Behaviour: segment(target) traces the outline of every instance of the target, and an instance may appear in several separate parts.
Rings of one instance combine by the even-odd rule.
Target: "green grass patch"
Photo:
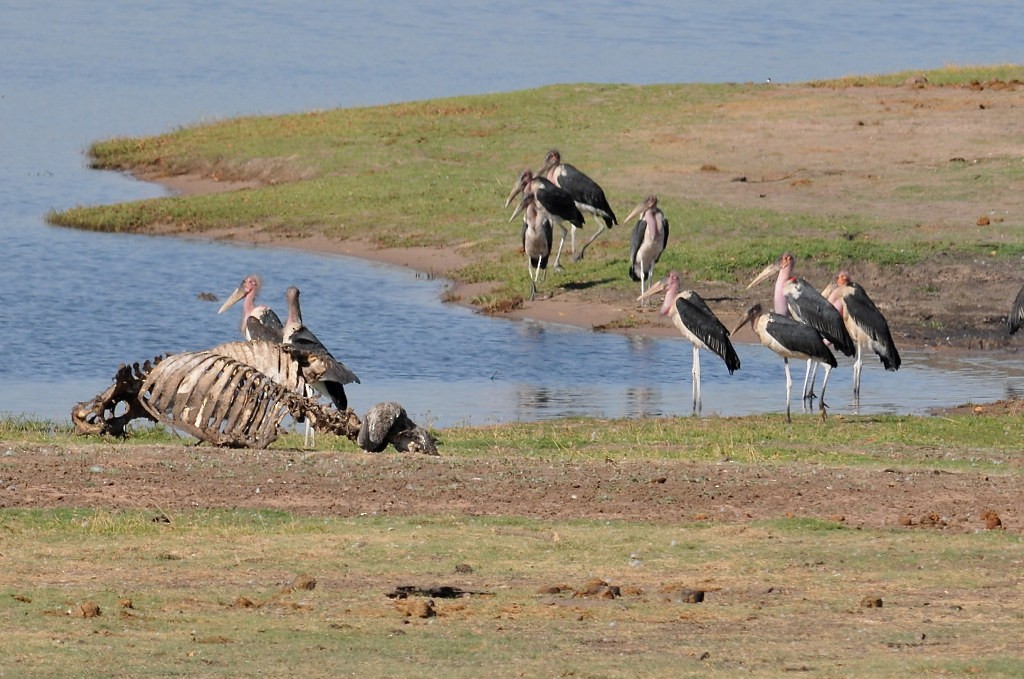
[[[338,240],[357,238],[382,246],[458,247],[472,254],[474,262],[450,275],[463,282],[493,282],[500,285],[485,302],[499,309],[516,305],[526,293],[515,243],[519,225],[510,225],[501,205],[515,176],[525,167],[536,167],[546,148],[557,146],[571,152],[571,161],[598,177],[622,213],[645,193],[656,192],[678,235],[665,257],[664,268],[679,268],[698,280],[734,281],[777,257],[779,251],[800,244],[799,257],[810,257],[833,269],[850,261],[873,262],[885,267],[912,264],[926,257],[964,254],[985,237],[954,226],[924,233],[909,221],[743,209],[681,198],[677,171],[658,171],[680,165],[680,147],[667,141],[700,135],[702,126],[721,124],[723,107],[747,107],[768,90],[760,84],[621,85],[576,84],[545,87],[532,90],[276,116],[252,116],[187,126],[154,137],[106,139],[89,149],[92,167],[167,175],[190,173],[226,180],[258,181],[262,188],[210,195],[170,197],[109,206],[80,206],[47,215],[52,224],[112,232],[199,232],[242,227],[286,237],[320,234]],[[893,192],[895,200],[908,203],[951,199],[1018,180],[1024,171],[1013,158],[939,168],[934,185],[910,181]],[[564,284],[572,286],[574,275],[597,289],[627,289],[621,267],[627,234],[596,241],[584,266],[573,267]],[[925,73],[931,83],[946,85],[1018,80],[1024,70],[1016,65],[981,68],[947,68]],[[909,73],[814,82],[829,87],[899,85]],[[769,88],[779,97],[801,86]],[[1019,248],[1009,248],[996,256],[1017,256]]]

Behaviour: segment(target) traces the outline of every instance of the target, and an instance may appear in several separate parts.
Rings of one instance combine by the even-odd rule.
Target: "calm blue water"
[[[0,412],[66,419],[71,406],[104,390],[118,364],[165,352],[201,348],[236,337],[238,313],[216,315],[216,304],[197,300],[198,292],[227,295],[245,274],[255,270],[266,277],[264,300],[281,308],[285,286],[296,283],[303,291],[304,313],[310,326],[364,381],[349,392],[357,411],[385,398],[403,401],[415,419],[437,426],[543,419],[571,415],[636,416],[690,413],[689,345],[677,340],[629,338],[547,325],[492,320],[437,302],[443,283],[419,278],[410,272],[343,258],[160,238],[80,233],[45,225],[47,210],[165,195],[163,189],[116,174],[87,171],[84,150],[98,138],[156,133],[205,120],[518,89],[564,82],[662,82],[789,81],[960,64],[1020,62],[1024,16],[1015,3],[869,2],[563,2],[534,6],[453,1],[432,8],[404,2],[349,6],[275,0],[259,3],[33,2],[5,2],[0,9],[0,316],[6,331],[0,343]],[[1024,367],[984,355],[958,360],[906,351],[903,370],[885,375],[874,361],[865,370],[861,412],[922,412],[931,406],[1001,398],[1024,382]],[[743,370],[729,377],[714,356],[704,357],[704,414],[742,414],[783,408],[782,364],[764,348],[742,346]],[[849,406],[849,369],[835,374],[828,399],[838,412]]]

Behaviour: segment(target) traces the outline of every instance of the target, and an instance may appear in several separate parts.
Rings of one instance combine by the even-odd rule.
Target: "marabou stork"
[[[824,420],[826,404],[824,400],[827,382],[831,369],[837,366],[836,358],[826,345],[823,336],[813,327],[782,314],[774,312],[764,312],[761,304],[753,304],[733,332],[737,332],[740,328],[749,323],[762,344],[783,358],[786,378],[786,414],[787,422],[791,422],[790,406],[792,386],[792,380],[788,362],[790,358],[806,359],[824,364],[825,370],[819,407]]]
[[[1014,335],[1024,323],[1024,286],[1018,293],[1014,301],[1007,319],[1007,327],[1009,334]]]
[[[222,313],[239,301],[244,298],[243,315],[241,325],[241,331],[246,340],[266,340],[278,343],[282,343],[283,333],[283,325],[277,314],[266,305],[256,305],[256,299],[262,285],[261,278],[255,274],[250,274],[244,278],[238,287],[229,297],[220,308],[218,313]]]
[[[626,218],[626,224],[635,216],[640,216],[634,228],[630,243],[629,264],[629,275],[632,280],[640,282],[641,294],[640,299],[645,299],[644,288],[653,278],[653,269],[667,245],[669,233],[669,223],[660,209],[657,196],[651,195],[633,209]]]
[[[586,248],[606,229],[610,229],[618,223],[615,215],[607,200],[603,188],[592,179],[573,165],[561,161],[560,151],[552,149],[547,154],[543,165],[538,174],[545,177],[555,185],[569,193],[572,197],[578,209],[601,219],[603,223],[581,248],[578,254],[575,249],[575,227],[571,235],[572,250],[575,254],[574,261],[582,261]]]
[[[699,413],[701,402],[699,349],[703,348],[710,350],[722,358],[730,374],[740,368],[740,360],[729,338],[730,333],[699,295],[691,290],[680,291],[680,278],[677,272],[671,271],[666,277],[655,283],[637,299],[640,301],[664,290],[665,298],[660,310],[660,314],[669,316],[681,334],[691,342],[693,346],[691,375],[693,383],[693,410]]]
[[[556,269],[560,268],[560,256],[567,232],[564,222],[569,222],[573,227],[581,228],[584,223],[583,215],[570,194],[560,188],[544,177],[534,176],[531,170],[525,170],[521,174],[505,202],[505,207],[509,206],[514,198],[521,193],[531,192],[536,198],[537,204],[546,212],[553,223],[558,225],[562,232],[554,266]]]
[[[297,287],[292,286],[286,290],[289,312],[284,329],[282,345],[286,348],[293,348],[304,355],[309,363],[304,369],[303,374],[308,387],[328,397],[339,412],[345,410],[348,405],[344,384],[360,383],[359,378],[329,352],[312,331],[303,324],[299,299],[300,293]],[[307,419],[306,436],[306,445],[310,442],[312,430]],[[315,395],[307,390],[307,396]]]
[[[777,261],[767,267],[748,284],[749,289],[777,274],[774,290],[773,307],[776,314],[786,315],[817,330],[827,342],[849,357],[856,353],[856,348],[845,326],[839,308],[828,301],[823,295],[804,279],[793,275],[795,256],[787,251],[782,254]],[[808,359],[802,393],[804,399],[813,398],[814,373],[812,367],[816,370],[818,361]]]
[[[828,301],[840,308],[845,325],[856,346],[856,358],[854,366],[854,400],[859,402],[861,373],[864,347],[868,347],[876,353],[887,371],[896,371],[900,367],[901,359],[894,343],[886,320],[862,287],[851,280],[847,271],[841,271],[837,276],[835,283],[829,286]]]
[[[546,212],[538,206],[536,196],[530,192],[524,192],[523,198],[513,214],[511,220],[524,210],[522,236],[523,248],[527,258],[528,272],[531,283],[530,301],[535,300],[537,280],[542,269],[546,272],[553,241],[553,232],[551,221]]]

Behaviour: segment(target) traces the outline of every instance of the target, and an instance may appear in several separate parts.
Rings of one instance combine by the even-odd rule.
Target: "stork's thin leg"
[[[787,422],[791,422],[790,404],[792,387],[792,380],[788,360],[788,358],[784,358],[784,364],[786,379],[786,414]]]
[[[554,269],[561,269],[560,261],[560,257],[564,243],[567,233],[567,231],[563,223],[558,226],[561,230],[562,234],[559,244],[554,265]]]
[[[853,372],[853,381],[854,397],[855,401],[859,401],[860,393],[860,381],[862,365],[862,345],[858,344],[856,357]]]
[[[527,254],[528,276],[531,282],[531,288],[530,301],[534,301],[536,294],[536,281],[540,270],[539,263],[535,272],[530,258]]]
[[[805,374],[802,393],[803,399],[807,400],[815,398],[814,389],[814,383],[816,375],[818,363],[812,359],[808,359]]]
[[[574,224],[571,228],[570,238],[571,244],[571,251],[573,254],[576,252],[575,245],[575,235],[577,228]]]
[[[693,349],[692,371],[691,374],[693,385],[692,389],[693,393],[693,410],[699,415],[702,409],[701,396],[701,385],[700,356],[699,349],[695,343]]]
[[[593,236],[590,237],[582,246],[579,252],[575,256],[574,261],[581,261],[584,257],[586,248],[608,227],[602,222],[601,222]]]
[[[307,416],[305,419],[304,446],[308,448],[315,448],[315,431],[313,428],[309,417]],[[304,387],[304,393],[307,398],[313,399],[317,398],[317,394],[314,388],[307,383]]]
[[[826,365],[822,385],[822,390],[820,398],[819,405],[822,420],[826,419],[827,415],[826,411],[825,394],[827,386],[827,382],[832,368],[830,365]]]

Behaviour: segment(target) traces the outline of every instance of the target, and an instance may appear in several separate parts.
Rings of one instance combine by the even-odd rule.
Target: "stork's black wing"
[[[606,227],[610,228],[619,222],[608,202],[602,187],[590,177],[571,164],[564,163],[560,166],[556,184],[570,194],[576,203],[585,207],[599,216],[605,221]]]
[[[772,312],[770,316],[764,330],[780,345],[785,349],[796,354],[800,354],[808,358],[825,363],[834,368],[838,365],[835,357],[824,342],[822,335],[813,327],[807,324]]]
[[[845,326],[840,312],[816,289],[802,278],[798,278],[788,289],[786,299],[791,315],[797,320],[817,330],[821,335],[846,356],[853,356],[856,352],[856,347]]]
[[[548,213],[577,227],[584,227],[584,218],[571,195],[548,180],[541,178],[535,178],[534,181],[536,198]]]
[[[281,344],[283,337],[283,325],[280,319],[274,311],[268,308],[264,308],[256,314],[247,316],[245,321],[246,327],[246,337],[250,340],[265,340]]]
[[[694,291],[686,290],[676,298],[676,309],[684,326],[697,337],[712,351],[723,359],[730,374],[740,368],[740,360],[729,338],[730,333],[708,306],[704,300]]]
[[[895,371],[900,367],[901,359],[892,338],[890,330],[886,320],[862,287],[855,282],[848,285],[854,290],[843,298],[849,317],[871,338],[872,348],[879,357],[886,370]]]

